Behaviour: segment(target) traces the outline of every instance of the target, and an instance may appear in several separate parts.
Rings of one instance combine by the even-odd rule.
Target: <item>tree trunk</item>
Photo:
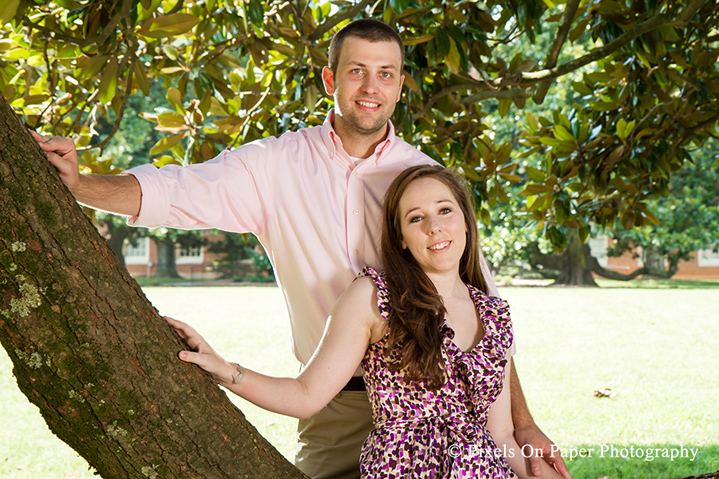
[[[158,240],[157,238],[153,238],[157,247],[158,258],[157,268],[153,278],[180,278],[176,268],[175,253],[175,244],[171,239]]]
[[[1,95],[0,100],[0,210],[4,216],[0,224],[0,340],[12,361],[19,389],[39,408],[51,431],[74,449],[104,478],[306,478],[265,441],[208,375],[195,366],[178,361],[177,352],[185,348],[145,297],[60,181],[58,175]]]
[[[559,271],[559,275],[556,279],[554,285],[585,286],[598,287],[593,278],[591,266],[589,258],[591,258],[588,245],[581,243],[578,234],[576,230],[570,229],[568,235],[569,240],[566,249],[560,254],[545,254],[540,251],[537,243],[530,244],[532,265],[535,269],[539,264],[545,268]]]

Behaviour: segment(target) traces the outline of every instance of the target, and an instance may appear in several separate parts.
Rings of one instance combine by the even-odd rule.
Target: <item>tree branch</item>
[[[343,13],[333,16],[317,28],[309,37],[309,41],[315,42],[322,38],[324,34],[328,32],[341,22],[345,20],[353,18],[372,2],[372,0],[362,0],[351,8],[347,9]]]
[[[564,14],[560,21],[558,31],[551,44],[545,60],[545,68],[552,68],[556,66],[560,53],[567,39],[581,0],[571,0],[566,4]],[[533,99],[536,104],[541,104],[545,97],[552,82],[551,80],[547,80],[540,83],[534,95]]]
[[[524,72],[518,75],[518,79],[513,81],[509,78],[497,78],[492,82],[494,86],[500,86],[504,83],[513,83],[522,86],[534,83],[538,81],[554,79],[576,70],[590,63],[603,58],[615,52],[640,36],[664,26],[670,26],[684,28],[705,2],[702,0],[692,0],[682,11],[673,18],[667,18],[666,14],[653,17],[629,30],[603,47],[594,50],[580,58],[570,61],[559,66],[535,72]]]

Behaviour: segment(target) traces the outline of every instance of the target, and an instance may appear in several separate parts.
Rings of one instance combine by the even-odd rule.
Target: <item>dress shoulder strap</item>
[[[366,267],[356,276],[359,278],[365,276],[371,277],[377,288],[377,302],[378,308],[383,319],[387,321],[389,317],[389,312],[391,307],[389,291],[386,285],[384,274],[377,271],[370,267]]]

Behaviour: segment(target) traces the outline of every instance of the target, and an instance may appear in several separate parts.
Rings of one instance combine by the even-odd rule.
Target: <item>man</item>
[[[390,118],[401,95],[404,56],[402,43],[395,31],[380,21],[364,19],[353,22],[336,34],[330,46],[329,63],[322,75],[327,93],[333,96],[335,104],[323,125],[253,142],[223,153],[203,164],[184,167],[168,166],[158,170],[149,164],[130,170],[121,176],[83,175],[78,174],[77,156],[71,139],[35,136],[77,200],[95,208],[130,216],[130,224],[152,227],[161,225],[190,229],[215,228],[256,235],[267,251],[288,306],[295,356],[305,364],[317,346],[332,306],[363,266],[378,267],[379,216],[384,192],[399,172],[416,164],[430,164],[435,162],[395,136]],[[299,423],[296,465],[313,479],[358,477],[359,448],[372,427],[370,407],[359,370],[356,377],[321,413]],[[528,411],[514,372],[518,406],[514,424],[519,443],[550,451],[552,444],[535,425]],[[561,471],[567,471],[560,457],[545,457]],[[497,294],[488,270],[484,270],[493,292]]]

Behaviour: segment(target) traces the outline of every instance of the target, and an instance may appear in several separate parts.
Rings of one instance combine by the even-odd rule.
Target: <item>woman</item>
[[[390,187],[385,198],[381,253],[386,274],[366,268],[336,303],[316,352],[297,378],[272,378],[223,360],[189,325],[167,318],[170,324],[193,350],[180,352],[180,358],[208,370],[225,388],[268,410],[296,417],[308,417],[321,409],[341,390],[361,363],[372,407],[375,427],[362,448],[361,473],[366,478],[441,478],[482,477],[503,478],[530,477],[524,457],[513,438],[506,353],[513,342],[507,305],[500,299],[488,297],[479,265],[477,229],[470,196],[458,177],[442,167],[420,166],[403,171]],[[543,463],[543,479],[561,477]]]

